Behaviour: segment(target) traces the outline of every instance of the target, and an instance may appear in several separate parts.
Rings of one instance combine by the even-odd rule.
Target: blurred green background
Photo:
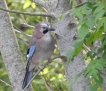
[[[68,82],[66,80],[64,73],[65,73],[64,71],[64,67],[61,60],[59,59],[57,59],[50,64],[33,80],[32,85],[34,89],[34,91],[48,91],[46,86],[48,84],[50,88],[54,91],[67,91],[68,86]],[[25,34],[32,35],[33,31],[33,29],[28,27],[26,27],[22,24],[28,24],[33,26],[37,25],[35,24],[41,21],[47,21],[47,18],[39,16],[35,16],[21,15],[14,13],[10,13],[10,16],[14,29],[17,29],[19,31],[23,31]],[[12,10],[20,11],[24,12],[37,13],[46,12],[46,10],[40,6],[34,3],[33,3],[29,0],[6,0],[8,8]],[[20,49],[23,59],[24,62],[26,57],[27,46],[24,41],[28,42],[27,41],[31,38],[30,37],[26,36],[21,33],[15,32],[17,37]],[[3,60],[1,56],[1,53],[0,55],[0,79],[11,85],[10,80],[9,82],[8,74],[6,70],[5,66],[3,62]],[[13,91],[11,87],[0,81],[0,91]],[[54,53],[52,56],[53,59],[54,57],[59,55],[59,52],[57,48],[55,48]],[[46,84],[45,83],[46,81]]]

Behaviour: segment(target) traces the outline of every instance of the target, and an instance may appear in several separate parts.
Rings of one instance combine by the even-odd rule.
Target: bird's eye
[[[46,29],[46,27],[43,27],[43,29]]]

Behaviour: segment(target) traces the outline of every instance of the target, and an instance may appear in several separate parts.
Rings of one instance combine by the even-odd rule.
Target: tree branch
[[[27,34],[20,30],[14,29],[14,31],[20,34],[22,34],[26,36],[27,37],[31,38],[31,35]]]
[[[25,27],[33,28],[34,30],[35,27],[26,23],[20,23]]]
[[[41,75],[41,77],[44,81],[46,87],[48,91],[53,91],[47,82],[45,78]]]
[[[43,67],[38,70],[34,75],[30,81],[24,89],[23,91],[25,91],[32,81],[43,69],[44,71],[44,68],[52,62],[54,60],[58,58],[62,58],[62,56],[58,56],[54,58],[51,60],[51,62],[49,61],[46,62]]]
[[[28,46],[28,41],[27,41],[22,38],[17,36],[18,39],[21,40]]]
[[[50,17],[55,17],[53,15],[42,13],[41,15],[40,13],[36,14],[27,12],[23,12],[14,10],[5,9],[0,7],[0,11],[1,10],[12,13],[22,14],[27,15],[33,16],[37,16]]]
[[[89,2],[84,2],[79,4],[75,7],[78,8],[86,4],[87,3]]]
[[[4,83],[6,86],[13,87],[11,85],[4,81],[0,79],[0,82]]]

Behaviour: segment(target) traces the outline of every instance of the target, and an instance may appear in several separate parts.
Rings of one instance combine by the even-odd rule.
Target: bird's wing
[[[32,59],[33,55],[34,54],[36,49],[36,45],[32,46],[27,50],[27,61],[26,70],[29,70],[30,60]]]

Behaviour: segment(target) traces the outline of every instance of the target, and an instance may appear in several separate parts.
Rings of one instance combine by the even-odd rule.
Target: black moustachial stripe
[[[49,31],[47,29],[42,32],[45,34]]]

